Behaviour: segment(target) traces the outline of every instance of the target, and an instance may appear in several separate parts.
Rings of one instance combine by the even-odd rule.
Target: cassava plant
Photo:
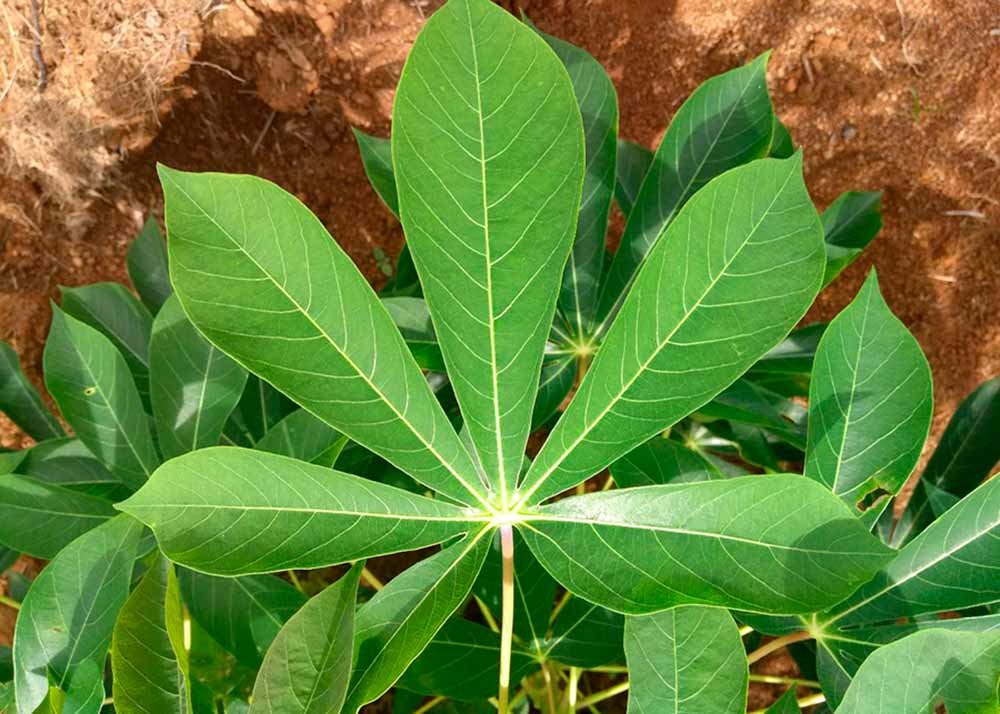
[[[598,712],[627,690],[629,712],[744,713],[752,679],[810,687],[815,693],[798,700],[795,685],[768,711],[796,712],[801,702],[845,713],[923,714],[943,700],[950,714],[996,711],[999,665],[1000,480],[985,480],[1000,455],[1000,381],[987,382],[961,404],[898,521],[890,505],[918,461],[932,413],[930,370],[919,346],[882,300],[874,271],[850,305],[828,326],[792,331],[819,292],[879,230],[877,195],[847,193],[819,218],[804,186],[801,157],[773,112],[764,79],[765,57],[708,81],[679,109],[655,154],[618,141],[615,91],[601,67],[583,51],[536,31],[486,0],[451,0],[426,23],[403,69],[394,105],[391,143],[358,135],[372,184],[401,221],[408,245],[391,283],[379,298],[318,220],[289,193],[257,177],[186,173],[161,166],[169,253],[151,224],[130,253],[130,272],[145,307],[122,288],[98,285],[64,293],[44,354],[45,384],[76,437],[68,438],[5,350],[0,406],[40,444],[26,451],[0,454],[0,544],[51,561],[19,602],[8,698],[11,711],[120,712],[355,712],[392,689],[395,712]],[[749,665],[787,645],[800,664],[801,680],[750,674]],[[370,569],[380,556],[432,547],[437,550],[382,584]],[[613,195],[627,218],[622,244],[609,258],[604,237]],[[545,441],[527,457],[530,433]]]

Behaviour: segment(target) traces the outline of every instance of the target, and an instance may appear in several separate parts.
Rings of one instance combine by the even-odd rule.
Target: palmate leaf
[[[116,283],[97,283],[77,288],[61,287],[61,305],[62,311],[99,331],[109,339],[123,356],[144,403],[148,403],[149,391],[149,346],[152,323],[152,317],[147,309],[123,285]]]
[[[79,439],[116,476],[130,488],[137,489],[154,470],[159,461],[139,394],[123,357],[108,338],[93,328],[65,314],[53,305],[52,323],[43,356],[46,386]]]
[[[0,475],[0,543],[10,548],[39,558],[53,559],[59,551],[81,535],[116,515],[116,511],[110,502],[86,494],[14,474]]]
[[[83,535],[61,551],[34,581],[17,617],[14,638],[14,667],[17,714],[31,714],[46,699],[51,684],[62,692],[65,698],[63,711],[67,714],[98,714],[104,697],[104,665],[116,617],[128,594],[130,579],[142,532],[142,525],[125,515],[121,515]]]
[[[38,441],[64,436],[65,433],[55,416],[46,408],[38,392],[22,370],[16,353],[6,342],[0,342],[0,410],[4,413],[27,434]]]
[[[841,628],[968,608],[1000,602],[1000,580],[996,575],[996,563],[1000,561],[1000,479],[994,477],[967,496],[899,551],[895,558],[852,596],[832,610],[827,619],[828,624],[836,624]]]
[[[185,315],[176,296],[171,296],[163,305],[154,322],[150,343],[151,359],[151,399],[160,448],[166,459],[201,448],[217,445],[228,417],[241,398],[247,379],[246,371],[202,337]]]
[[[286,581],[271,575],[253,575],[237,577],[216,577],[180,568],[178,578],[183,598],[194,621],[223,648],[234,655],[241,664],[257,669],[264,655],[285,622],[306,603],[306,597]]]
[[[912,494],[892,534],[892,543],[895,548],[906,543],[956,502],[977,487],[987,476],[1000,459],[1000,439],[995,438],[1000,431],[1000,376],[983,383],[964,399],[952,417]],[[939,502],[947,504],[942,508]]]
[[[358,611],[356,618],[356,656],[349,690],[343,711],[354,714],[365,704],[375,700],[391,687],[432,639],[438,631],[467,598],[487,553],[489,540],[481,530],[413,566],[392,580]]]
[[[233,447],[215,447],[186,454],[164,464],[139,492],[117,506],[153,529],[162,550],[174,561],[203,572],[224,575],[259,573],[298,568],[313,568],[433,545],[470,530],[477,524],[464,509],[341,472],[269,453]]]
[[[356,564],[339,580],[312,598],[284,625],[267,652],[258,674],[251,699],[250,714],[276,713],[283,714],[338,714],[344,702],[351,674],[354,639],[354,623],[358,584],[362,568],[361,564]]]
[[[851,683],[841,704],[836,710],[837,714],[925,714],[934,711],[934,705],[943,700],[949,714],[993,714],[1000,706],[997,693],[998,677],[1000,670],[1000,633],[973,633],[931,629],[911,635],[878,650],[866,660]]]
[[[133,285],[147,307],[154,315],[173,292],[169,279],[167,249],[163,236],[154,218],[149,216],[139,234],[129,247],[127,259],[128,272]]]
[[[387,459],[425,485],[461,501],[482,498],[471,461],[429,389],[392,320],[359,271],[312,214],[291,195],[267,181],[247,176],[184,173],[159,167],[165,198],[172,281],[187,315],[209,341],[338,430]]]
[[[535,503],[577,484],[713,398],[778,342],[802,316],[818,290],[824,259],[819,223],[802,181],[800,155],[790,160],[765,159],[728,172],[705,187],[684,208],[656,244],[580,388],[533,463],[520,488],[522,502]]]
[[[744,648],[736,623],[726,610],[697,606],[686,606],[648,615],[626,617],[625,646],[630,681],[628,705],[628,714],[658,714],[668,711],[678,714],[743,714],[746,710],[748,671]]]
[[[746,65],[710,79],[697,88],[678,110],[659,145],[630,212],[622,238],[608,274],[602,285],[599,303],[599,317],[606,322],[617,312],[644,260],[660,237],[664,228],[674,220],[685,203],[710,180],[731,169],[766,155],[772,137],[773,111],[767,89],[765,75],[767,58],[766,53]]]
[[[394,106],[392,147],[402,223],[426,296],[452,383],[491,490],[507,505],[521,467],[545,342],[552,322],[560,277],[573,242],[584,167],[583,131],[571,80],[558,58],[541,37],[488,0],[452,0],[429,19],[414,44],[401,75]]]
[[[291,457],[307,462],[328,466],[333,466],[345,444],[347,438],[324,422],[305,410],[300,409],[288,415],[264,435],[255,447],[259,450]]]
[[[638,144],[620,138],[617,143],[616,176],[614,195],[619,207],[626,218],[630,215],[647,172],[653,160],[653,152]]]
[[[826,488],[796,475],[775,475],[608,491],[560,500],[527,517],[523,530],[526,541],[542,565],[566,588],[590,601],[624,613],[642,614],[685,604],[702,604],[773,614],[812,613],[848,596],[887,561],[892,551],[876,540]]]
[[[183,639],[183,610],[175,572],[169,561],[158,554],[151,566],[125,602],[114,628],[111,651],[115,711],[122,714],[190,714],[192,710],[187,655]]]
[[[829,325],[818,345],[810,390],[809,428],[804,475],[824,484],[861,513],[871,505],[861,502],[876,488],[893,495],[900,490],[916,463],[929,429],[933,408],[930,368],[917,342],[888,308],[880,294],[874,270],[853,302]],[[876,517],[889,501],[885,499],[871,510]]]
[[[427,695],[443,696],[461,701],[482,700],[495,696],[499,674],[501,643],[499,634],[481,625],[459,618],[453,618],[444,625],[397,683],[397,687]],[[534,663],[530,655],[514,646],[511,659],[511,681],[516,682],[528,673]]]
[[[585,174],[574,243],[564,270],[558,301],[559,311],[568,324],[570,334],[581,340],[589,338],[589,331],[596,313],[599,283],[603,266],[609,210],[615,187],[618,122],[618,102],[614,85],[602,66],[587,52],[569,43],[547,34],[539,32],[563,63],[570,77],[579,107],[585,136]]]

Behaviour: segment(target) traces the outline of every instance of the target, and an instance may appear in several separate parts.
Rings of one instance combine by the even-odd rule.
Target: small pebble
[[[856,127],[852,124],[845,124],[841,130],[841,137],[846,141],[853,139],[857,135],[858,131]]]

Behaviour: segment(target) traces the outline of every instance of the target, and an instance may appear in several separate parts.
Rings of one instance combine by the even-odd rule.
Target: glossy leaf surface
[[[139,488],[159,462],[140,397],[124,359],[111,341],[97,330],[71,317],[54,307],[51,326],[44,353],[44,366],[46,386],[78,437],[101,462],[130,488]]]
[[[358,270],[313,214],[291,195],[267,181],[247,176],[184,173],[159,167],[165,195],[172,279],[188,317],[212,343],[337,429],[389,460],[424,484],[462,501],[482,487],[467,480],[475,473],[468,456],[429,389],[392,320]]]
[[[121,515],[83,535],[61,551],[34,581],[18,615],[14,638],[14,665],[17,714],[31,714],[47,697],[51,683],[65,694],[64,711],[79,714],[98,714],[104,697],[104,665],[116,617],[128,594],[130,578],[142,531],[141,525],[127,516]]]
[[[573,242],[584,166],[583,130],[571,80],[556,55],[536,33],[488,0],[452,0],[430,18],[412,47],[399,82],[393,112],[392,147],[402,224],[423,286],[452,383],[491,490],[506,504],[520,471],[545,342],[552,322],[559,281]]]
[[[787,160],[765,159],[728,172],[704,188],[684,208],[649,255],[637,281],[574,398],[533,463],[521,487],[523,501],[537,502],[575,485],[711,399],[729,385],[757,359],[779,342],[802,316],[818,290],[824,259],[819,223],[801,178],[801,156]]]
[[[184,647],[183,610],[176,576],[170,562],[158,555],[154,562],[125,602],[114,628],[111,652],[111,659],[114,678],[113,695],[116,712],[123,714],[191,714],[187,653]]]
[[[828,285],[849,265],[856,259],[882,228],[881,203],[881,192],[844,192],[821,215],[825,237],[827,256],[827,266],[824,278],[824,286]]]
[[[392,161],[390,140],[369,135],[354,127],[353,132],[357,143],[367,178],[379,197],[390,211],[397,217],[399,216],[399,205]]]
[[[804,475],[824,484],[854,507],[876,488],[893,495],[902,487],[916,463],[929,429],[933,406],[930,368],[916,340],[891,312],[879,293],[876,275],[873,271],[853,302],[831,322],[819,344],[810,391],[809,430]]]
[[[268,650],[258,674],[251,700],[250,714],[276,713],[285,714],[335,714],[341,711],[351,674],[354,639],[354,626],[357,591],[362,566],[358,563],[339,580],[308,601],[283,627]]]
[[[642,614],[684,604],[704,604],[774,614],[807,613],[829,606],[850,594],[888,560],[891,551],[870,535],[840,502],[821,486],[795,475],[757,476],[689,484],[644,487],[596,493],[565,499],[543,508],[525,524],[524,537],[541,564],[569,590],[593,602],[625,613]]]
[[[669,711],[678,714],[745,714],[747,701],[748,673],[744,647],[736,624],[727,610],[698,606],[686,606],[648,615],[626,617],[625,646],[630,681],[628,714],[658,714]]]
[[[166,244],[158,225],[153,217],[148,217],[139,234],[129,247],[127,259],[128,272],[133,285],[147,307],[154,315],[172,293],[169,277],[168,260]]]
[[[733,168],[765,155],[771,141],[773,113],[765,78],[767,55],[762,55],[748,64],[708,80],[698,87],[677,111],[657,149],[628,218],[621,242],[601,291],[599,313],[602,320],[616,313],[641,265],[666,226],[673,221],[684,204],[710,180]]]
[[[481,568],[488,549],[489,540],[480,533],[462,540],[431,557],[416,564],[392,580],[358,611],[356,622],[356,656],[353,673],[344,711],[353,714],[364,704],[375,700],[391,687],[432,639],[448,618],[464,603]]]
[[[65,433],[55,416],[46,408],[38,392],[22,370],[16,353],[6,342],[0,342],[0,409],[27,434],[37,440],[62,437]]]

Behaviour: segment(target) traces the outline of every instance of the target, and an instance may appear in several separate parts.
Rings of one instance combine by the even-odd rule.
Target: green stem
[[[751,665],[772,653],[781,649],[790,644],[809,639],[813,636],[807,631],[800,631],[779,637],[770,641],[747,655],[747,659],[748,665]]]
[[[304,589],[294,570],[288,570],[287,573],[291,582],[298,591],[304,594],[306,594]]]
[[[589,696],[579,702],[576,706],[576,711],[591,707],[592,705],[611,698],[629,690],[629,683],[627,680],[610,688]]]
[[[505,524],[500,527],[502,558],[502,604],[501,637],[498,708],[500,714],[509,714],[509,692],[514,610],[514,552],[513,533],[511,524]]]
[[[21,610],[21,603],[7,596],[0,595],[0,603],[8,606],[15,610]]]
[[[444,696],[437,696],[428,701],[413,712],[413,714],[424,714],[429,711],[440,703],[446,700]]]
[[[579,682],[581,674],[581,669],[578,667],[571,667],[569,674],[568,699],[569,709],[570,713],[576,710],[578,694]]]
[[[375,591],[380,591],[385,585],[370,571],[365,567],[363,566],[361,576]]]
[[[796,678],[770,675],[750,674],[749,681],[770,684],[779,684],[793,686],[798,686],[816,689],[820,689],[821,685],[818,681]]]

